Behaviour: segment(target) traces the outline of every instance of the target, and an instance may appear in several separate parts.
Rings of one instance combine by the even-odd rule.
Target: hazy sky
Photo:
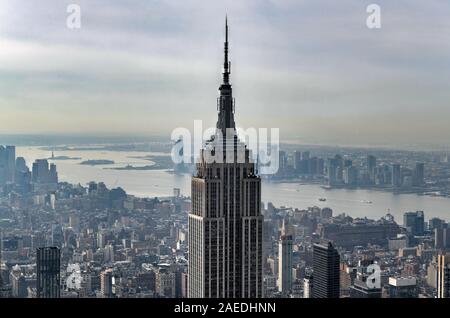
[[[235,1],[171,0],[162,1],[142,0],[122,1],[0,0],[0,133],[54,133],[169,134],[176,127],[192,128],[194,119],[203,119],[206,126],[215,124],[217,89],[220,85],[225,13],[229,15],[232,67],[232,80],[236,102],[236,119],[240,127],[279,127],[282,139],[294,139],[304,143],[389,144],[450,143],[450,0],[363,1],[359,0],[253,0]],[[369,29],[366,25],[366,6],[375,2],[381,6],[381,29]],[[81,5],[81,29],[73,30],[66,27],[67,7],[71,2]]]

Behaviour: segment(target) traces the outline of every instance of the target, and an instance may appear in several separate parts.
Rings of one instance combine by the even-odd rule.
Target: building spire
[[[223,77],[223,83],[219,86],[220,96],[217,101],[219,113],[218,117],[217,128],[221,130],[224,135],[226,131],[229,128],[235,129],[234,112],[234,100],[232,96],[232,88],[230,82],[231,65],[228,54],[229,53],[228,32],[228,20],[226,15],[225,22],[225,31],[224,54]]]
[[[228,54],[229,49],[228,38],[228,21],[227,16],[226,14],[225,23],[225,33],[224,52],[224,62],[223,79],[223,83],[225,84],[229,84],[229,76],[231,72],[231,65],[229,61]]]

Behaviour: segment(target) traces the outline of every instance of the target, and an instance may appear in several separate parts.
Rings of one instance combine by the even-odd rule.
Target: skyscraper
[[[58,176],[56,168],[56,165],[53,163],[50,164],[49,173],[49,182],[52,183],[58,183]]]
[[[288,164],[288,157],[286,152],[284,151],[279,151],[279,171],[284,173],[287,168]]]
[[[263,217],[260,212],[261,196],[261,181],[258,175],[249,149],[237,138],[234,117],[234,102],[230,81],[231,65],[228,60],[228,25],[226,22],[225,39],[223,81],[219,89],[220,93],[217,103],[219,111],[216,132],[206,143],[200,154],[196,175],[192,179],[192,209],[189,215],[189,297],[210,298],[217,297],[249,298],[263,297],[262,249],[262,233]]]
[[[450,298],[450,254],[441,253],[438,255],[437,274],[437,298]]]
[[[36,257],[37,269],[37,298],[60,298],[60,249],[56,247],[44,247],[37,249]]]
[[[12,296],[12,294],[11,287],[3,281],[3,269],[4,271],[2,259],[3,241],[3,234],[0,230],[0,298],[8,298]]]
[[[15,146],[6,146],[6,178],[8,182],[14,182],[15,170],[15,157],[16,155]]]
[[[301,172],[301,152],[299,151],[294,151],[294,168],[297,172]]]
[[[10,182],[10,183],[14,182],[15,172],[15,146],[5,146],[5,147],[0,145],[0,185]]]
[[[100,275],[100,287],[101,293],[104,298],[109,298],[113,297],[113,273],[112,269],[107,269],[103,271],[102,271]]]
[[[447,225],[444,227],[435,229],[435,248],[438,249],[446,249],[450,248],[450,229]]]
[[[285,295],[291,290],[292,286],[292,260],[293,242],[293,238],[290,232],[287,228],[284,219],[283,222],[279,244],[278,257],[278,290]]]
[[[331,186],[336,185],[337,181],[337,175],[338,163],[336,159],[334,158],[329,158],[327,162],[328,181],[328,185]]]
[[[313,275],[310,273],[305,273],[305,277],[303,280],[303,298],[312,298],[313,280]]]
[[[415,169],[414,172],[414,180],[413,184],[416,186],[422,186],[424,183],[424,169],[425,171],[424,163],[416,163]]]
[[[29,191],[31,188],[30,184],[31,180],[31,174],[29,169],[26,165],[25,159],[22,157],[18,157],[16,158],[15,167],[15,175],[14,180],[16,187],[17,191],[24,193]]]
[[[331,242],[321,244],[314,244],[313,249],[313,276],[314,282],[312,290],[312,298],[339,298],[340,294],[340,257],[338,252],[333,246]]]
[[[353,166],[349,166],[349,167],[344,168],[344,175],[343,173],[344,179],[344,183],[351,186],[356,186],[358,181],[358,170],[357,168]]]
[[[390,298],[417,298],[418,296],[417,279],[414,277],[389,277],[388,285],[389,295]]]
[[[32,181],[35,183],[48,183],[50,182],[50,178],[49,165],[47,160],[45,159],[38,159],[33,163],[32,168]]]
[[[367,169],[370,177],[370,181],[373,182],[374,182],[375,178],[376,158],[376,157],[372,155],[369,155],[367,158]]]
[[[301,160],[309,160],[310,158],[310,153],[309,151],[306,151],[302,152],[301,156]]]
[[[392,181],[391,183],[393,187],[399,187],[403,184],[402,183],[401,166],[398,164],[394,164],[392,167]]]
[[[415,212],[408,212],[404,213],[403,224],[404,226],[411,235],[416,236],[420,236],[424,235],[425,227],[424,216],[424,212],[422,211],[417,211]]]
[[[42,190],[46,191],[51,190],[53,191],[56,190],[58,182],[58,176],[55,164],[51,163],[50,166],[46,159],[37,159],[32,166],[32,177],[31,177],[33,185],[34,190]]]

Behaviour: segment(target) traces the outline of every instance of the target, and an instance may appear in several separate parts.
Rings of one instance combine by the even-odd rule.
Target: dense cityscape
[[[24,159],[16,156],[14,146],[0,146],[0,184],[2,189],[0,199],[1,255],[1,297],[188,297],[188,214],[191,209],[191,198],[180,195],[180,190],[176,188],[164,198],[141,198],[129,195],[121,188],[108,189],[102,182],[92,182],[84,186],[59,181],[56,165],[49,159],[36,160],[29,169]],[[448,223],[424,211],[405,211],[403,220],[396,220],[389,214],[377,221],[343,214],[337,215],[330,208],[308,207],[299,208],[277,207],[270,203],[260,207],[263,215],[264,297],[311,298],[315,271],[314,254],[324,240],[331,241],[339,259],[335,275],[340,280],[334,292],[325,297],[448,297],[448,281],[444,280],[449,257],[444,253],[450,246]],[[43,253],[47,248],[55,248],[55,262],[60,265],[51,273],[38,271],[39,253]],[[380,266],[380,287],[370,289],[365,281],[372,274],[366,270],[372,263]],[[426,162],[426,166],[443,173],[449,165],[441,154],[432,162]],[[55,288],[49,289],[38,283],[49,275],[54,275]],[[324,164],[324,180],[328,181],[332,158]],[[423,183],[431,184],[431,173],[425,172]],[[361,154],[350,154],[355,157]]]

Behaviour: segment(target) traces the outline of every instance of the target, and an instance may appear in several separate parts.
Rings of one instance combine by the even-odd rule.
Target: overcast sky
[[[220,85],[225,13],[229,15],[233,87],[236,100],[236,120],[240,127],[279,127],[281,138],[307,143],[330,143],[372,145],[450,144],[450,0],[432,0],[365,1],[359,0],[245,0],[237,1],[169,0],[163,1],[141,0],[124,1],[0,0],[0,133],[30,133],[151,134],[168,135],[176,127],[192,128],[194,119],[203,119],[206,126],[215,125],[217,89]],[[81,5],[81,29],[72,30],[66,27],[67,7],[71,2]],[[372,2],[381,6],[381,29],[369,29],[366,25],[366,8]]]

